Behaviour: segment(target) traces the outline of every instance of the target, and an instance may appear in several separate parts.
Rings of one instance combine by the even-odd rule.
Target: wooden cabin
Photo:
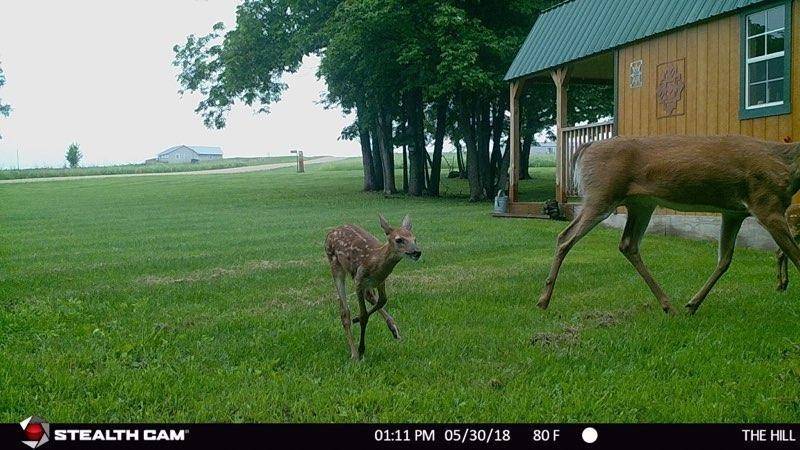
[[[568,0],[542,12],[507,73],[506,80],[510,82],[511,108],[511,164],[509,188],[509,213],[515,215],[541,215],[541,204],[520,202],[518,195],[518,166],[520,147],[520,113],[519,100],[522,90],[531,83],[555,83],[557,108],[557,152],[556,198],[569,217],[576,194],[570,171],[573,153],[581,143],[616,136],[741,134],[774,141],[800,140],[800,114],[794,112],[792,105],[800,106],[800,38],[791,39],[800,25],[800,0]],[[569,83],[608,83],[614,86],[614,117],[608,121],[576,127],[566,122]],[[680,214],[673,211],[661,210],[662,214]]]

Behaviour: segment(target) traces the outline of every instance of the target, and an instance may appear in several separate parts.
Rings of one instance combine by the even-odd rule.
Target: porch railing
[[[564,187],[568,196],[575,196],[579,195],[577,188],[573,179],[573,159],[578,148],[585,143],[600,140],[608,139],[614,136],[614,119],[608,121],[577,126],[569,127],[565,127],[560,130],[559,135],[561,142],[558,147],[564,152],[559,159],[561,166],[559,172],[559,184]]]

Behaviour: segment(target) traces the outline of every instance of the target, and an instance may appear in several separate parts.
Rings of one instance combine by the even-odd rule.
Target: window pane
[[[772,81],[768,83],[768,102],[777,102],[783,100],[783,81],[781,78],[780,80]]]
[[[747,32],[748,36],[752,36],[766,32],[765,31],[766,14],[763,10],[762,12],[757,13],[747,16]]]
[[[784,31],[778,31],[777,32],[769,33],[767,36],[767,53],[774,53],[784,51]]]
[[[784,74],[784,57],[778,57],[767,61],[768,73],[768,79],[783,78]]]
[[[749,83],[758,82],[766,80],[766,61],[763,61],[755,63],[749,64]]]
[[[785,11],[783,5],[776,7],[771,9],[767,11],[767,30],[773,30],[784,27]]]
[[[756,84],[750,85],[749,94],[748,105],[753,106],[761,104],[766,103],[766,85],[767,84],[763,83]]]
[[[748,57],[751,58],[765,55],[765,40],[764,36],[760,36],[755,38],[750,38],[748,41]]]

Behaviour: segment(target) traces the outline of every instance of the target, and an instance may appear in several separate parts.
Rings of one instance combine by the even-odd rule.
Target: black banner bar
[[[94,448],[177,449],[216,448],[259,449],[285,445],[312,446],[389,449],[404,448],[437,449],[441,448],[478,449],[566,449],[570,448],[613,449],[634,445],[646,448],[685,448],[704,447],[734,449],[800,448],[800,425],[790,424],[470,424],[150,424],[51,424],[41,420],[25,429],[19,424],[0,424],[0,448],[9,449],[43,448],[48,449]]]

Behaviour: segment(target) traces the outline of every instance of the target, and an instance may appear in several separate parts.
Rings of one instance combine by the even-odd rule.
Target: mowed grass
[[[92,166],[72,168],[48,168],[18,169],[0,169],[0,180],[7,179],[41,178],[46,177],[70,177],[98,175],[180,172],[187,172],[203,170],[229,168],[267,164],[284,163],[296,161],[296,156],[277,156],[273,157],[232,158],[204,161],[196,163],[166,163],[144,164],[129,164],[106,166]],[[307,161],[319,157],[306,157]]]
[[[800,277],[781,295],[774,291],[774,259],[770,253],[738,249],[734,264],[696,316],[663,314],[640,278],[617,250],[620,231],[599,228],[577,245],[565,263],[549,311],[534,307],[552,257],[555,237],[565,222],[490,218],[490,204],[469,204],[461,198],[411,199],[360,192],[361,171],[311,165],[303,176],[286,171],[230,175],[110,179],[0,186],[0,421],[14,422],[35,413],[55,422],[196,421],[294,422],[407,421],[795,422],[800,420]],[[396,343],[377,314],[369,323],[366,360],[350,362],[323,248],[325,233],[337,224],[357,223],[378,234],[377,212],[396,223],[409,212],[424,255],[420,262],[401,261],[388,282],[389,305],[404,338]],[[648,236],[642,255],[680,308],[702,284],[716,262],[714,244]]]

